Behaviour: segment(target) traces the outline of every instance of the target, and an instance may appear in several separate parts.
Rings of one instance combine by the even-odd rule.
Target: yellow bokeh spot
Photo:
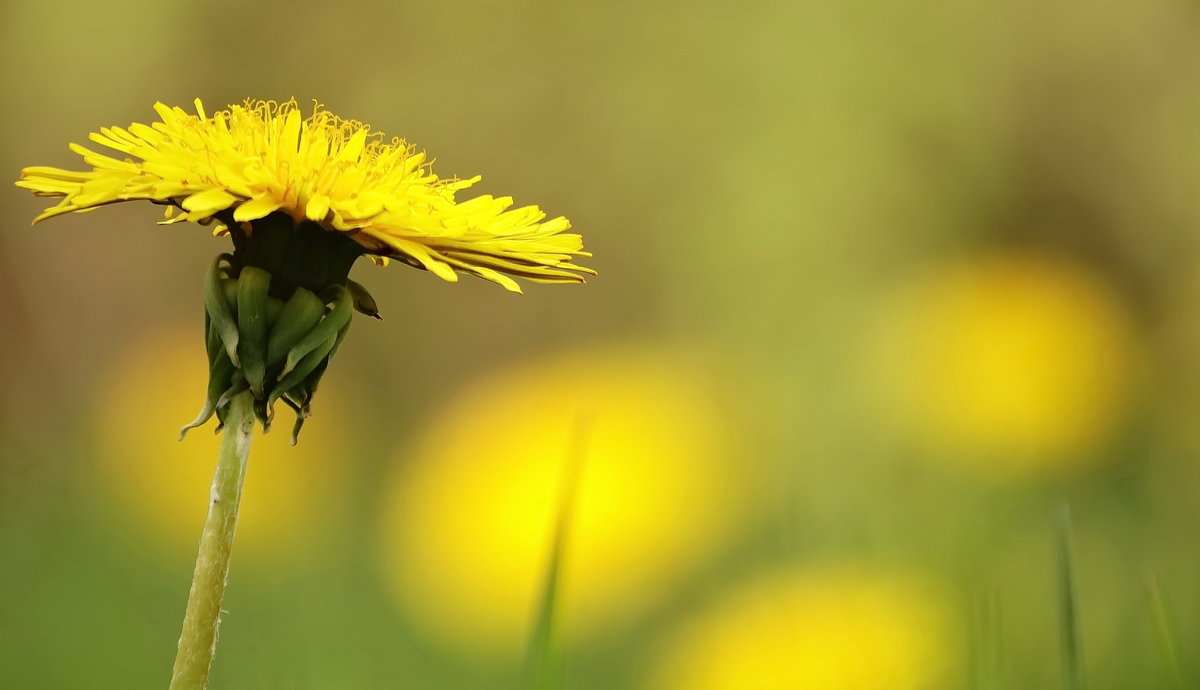
[[[882,355],[873,385],[885,396],[890,417],[942,458],[1004,472],[1059,468],[1082,462],[1115,426],[1126,404],[1135,353],[1134,328],[1123,304],[1108,288],[1084,271],[1039,257],[991,256],[945,267],[913,283],[891,302],[882,327],[874,341]]]
[[[418,441],[399,458],[399,468],[387,495],[381,533],[385,574],[402,606],[427,630],[451,644],[484,655],[512,653],[523,645],[546,566],[570,447],[576,441],[583,447],[577,492],[563,564],[560,629],[573,638],[596,633],[651,608],[719,545],[736,521],[743,503],[737,471],[728,465],[723,417],[701,377],[669,355],[628,349],[584,352],[499,373],[457,396],[423,431]]]
[[[838,568],[810,572],[801,570],[777,572],[763,576],[728,593],[710,609],[694,616],[667,640],[646,686],[651,690],[912,690],[940,687],[959,661],[945,606],[917,581]]]
[[[207,366],[201,330],[193,326],[165,329],[143,335],[112,364],[96,404],[98,470],[105,487],[118,496],[120,509],[163,544],[190,550],[198,543],[220,440],[214,432],[215,418],[206,426],[192,430],[182,442],[177,440],[179,427],[195,418],[207,387]],[[278,553],[303,543],[317,520],[322,520],[340,495],[337,489],[345,460],[336,452],[338,427],[336,393],[323,387],[316,400],[314,417],[306,424],[297,447],[290,446],[291,412],[280,404],[272,431],[265,435],[255,428],[238,525],[239,559]]]

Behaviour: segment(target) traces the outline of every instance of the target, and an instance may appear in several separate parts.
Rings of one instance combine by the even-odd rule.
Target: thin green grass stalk
[[[210,492],[210,503],[201,538],[198,555],[170,686],[170,690],[203,690],[206,686],[216,644],[222,602],[226,584],[230,557],[254,425],[253,398],[248,390],[232,397],[226,416],[221,448]]]
[[[1153,575],[1149,579],[1147,584],[1151,610],[1158,635],[1159,644],[1166,665],[1169,669],[1175,687],[1184,690],[1188,687],[1182,662],[1180,656],[1177,630],[1158,577]]]
[[[975,607],[974,618],[974,632],[971,643],[972,686],[978,690],[1003,690],[1005,686],[1005,672],[1001,617],[998,591],[993,586],[978,597]]]
[[[1073,551],[1073,541],[1070,508],[1065,505],[1060,515],[1058,542],[1060,620],[1061,622],[1063,658],[1066,686],[1070,690],[1085,690],[1083,653],[1079,628],[1077,591]]]
[[[562,476],[555,524],[549,556],[545,569],[533,627],[527,645],[522,686],[527,690],[553,690],[562,686],[561,660],[556,642],[557,607],[561,583],[564,554],[574,512],[574,506],[581,478],[586,448],[591,427],[591,418],[581,417],[576,420],[571,435]]]

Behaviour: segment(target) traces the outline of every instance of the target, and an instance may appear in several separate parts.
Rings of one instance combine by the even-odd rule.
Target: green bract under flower
[[[223,425],[227,404],[232,397],[248,389],[255,398],[254,412],[266,430],[273,420],[275,403],[281,399],[296,412],[293,442],[311,411],[311,402],[323,374],[348,332],[354,308],[376,315],[373,301],[362,287],[344,277],[315,293],[303,286],[288,285],[284,297],[274,296],[280,282],[271,273],[256,265],[244,263],[245,256],[222,254],[212,263],[205,279],[206,348],[209,364],[209,381],[202,410],[194,421],[181,430],[181,434],[208,421],[215,413]],[[287,237],[306,234],[268,225],[259,228],[256,237],[277,234]],[[310,228],[309,233],[326,234]]]

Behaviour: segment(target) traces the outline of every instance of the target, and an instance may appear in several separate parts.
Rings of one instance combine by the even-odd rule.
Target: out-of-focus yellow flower
[[[356,241],[377,258],[396,257],[450,281],[457,281],[456,270],[474,274],[520,293],[510,275],[547,283],[582,282],[587,270],[571,263],[574,256],[583,256],[581,236],[564,232],[571,226],[563,216],[548,220],[536,205],[511,209],[512,198],[483,195],[459,203],[454,195],[481,179],[442,179],[433,173],[424,155],[399,138],[387,142],[363,123],[342,119],[315,105],[312,115],[303,119],[296,103],[252,100],[208,117],[199,99],[195,100],[196,115],[157,102],[158,123],[105,128],[88,136],[94,142],[126,156],[118,159],[73,143],[70,148],[93,169],[80,172],[42,166],[24,168],[19,185],[41,196],[62,197],[62,201],[40,214],[34,222],[65,213],[90,211],[115,202],[145,200],[167,205],[167,222],[218,222],[217,229],[255,222],[277,212],[289,215],[295,223],[311,222]]]
[[[927,690],[941,686],[959,661],[945,605],[920,584],[907,578],[870,574],[858,569],[830,569],[818,571],[791,570],[768,574],[725,594],[715,605],[686,622],[667,642],[646,686],[651,690]]]
[[[1134,327],[1120,300],[1103,284],[1081,270],[1043,258],[1009,255],[983,257],[941,268],[910,285],[888,307],[883,326],[874,341],[883,353],[872,385],[887,398],[889,416],[941,459],[1000,472],[1058,468],[1082,462],[1113,428],[1125,406],[1135,356]]]
[[[631,350],[581,352],[552,361],[541,361],[493,376],[458,395],[425,429],[415,445],[403,453],[387,498],[381,533],[386,575],[400,603],[429,631],[462,648],[485,655],[510,653],[523,644],[546,566],[571,436],[581,416],[591,420],[564,560],[560,608],[566,635],[579,638],[616,624],[651,607],[714,551],[738,520],[743,500],[738,470],[727,465],[725,420],[701,379],[677,355]]]
[[[169,328],[147,334],[112,365],[102,399],[96,401],[99,474],[106,487],[120,497],[117,505],[163,542],[193,550],[202,523],[220,437],[210,433],[194,433],[179,442],[177,426],[192,417],[200,403],[197,392],[204,390],[206,371],[195,363],[203,360],[203,344],[195,337],[194,328]],[[339,462],[329,462],[338,455],[337,419],[316,429],[299,446],[291,447],[287,433],[264,434],[254,439],[252,460],[238,523],[238,542],[252,542],[254,547],[244,550],[247,559],[278,553],[299,545],[339,498]],[[325,391],[330,415],[338,416],[337,387]],[[318,511],[312,508],[317,504],[328,506]],[[146,392],[155,391],[150,403]]]

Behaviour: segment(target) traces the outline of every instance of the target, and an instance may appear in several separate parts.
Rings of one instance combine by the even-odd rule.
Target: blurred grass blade
[[[1179,653],[1178,635],[1174,621],[1157,576],[1152,575],[1148,582],[1148,592],[1154,622],[1165,663],[1173,679],[1173,686],[1182,690],[1188,687]]]
[[[1074,565],[1072,525],[1069,506],[1064,506],[1060,515],[1058,530],[1058,549],[1060,597],[1060,618],[1062,629],[1063,658],[1067,690],[1085,690],[1083,666],[1083,655],[1079,630],[1077,589]]]
[[[555,525],[532,629],[527,645],[522,686],[527,690],[552,690],[561,686],[561,663],[555,647],[556,612],[559,596],[563,558],[574,510],[574,504],[580,482],[585,454],[592,423],[590,416],[581,415],[576,418],[570,437],[561,480]]]
[[[995,587],[991,587],[977,598],[974,614],[974,630],[971,641],[972,687],[978,690],[1003,690],[1005,674],[1001,618],[999,600],[999,593]]]

